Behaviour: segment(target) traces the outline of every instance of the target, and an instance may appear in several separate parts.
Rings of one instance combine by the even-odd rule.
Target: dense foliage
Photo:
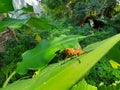
[[[83,84],[85,88],[89,88],[95,90],[110,90],[109,88],[116,90],[120,89],[119,85],[120,75],[120,56],[119,58],[120,50],[120,28],[119,24],[120,20],[120,6],[118,0],[42,0],[41,3],[37,2],[42,7],[38,11],[42,11],[37,13],[33,11],[35,6],[29,2],[24,2],[27,3],[27,7],[16,10],[13,9],[14,4],[12,4],[12,0],[0,0],[0,33],[8,30],[12,33],[12,38],[5,38],[3,34],[1,33],[0,38],[2,37],[4,39],[0,39],[0,45],[5,48],[5,51],[0,51],[0,84],[1,90],[49,90],[47,89],[54,90],[69,90],[67,89],[79,90]],[[66,48],[72,48],[75,52],[79,47],[83,49],[84,54],[76,56],[75,57],[73,53],[70,57],[69,53],[66,53]],[[115,63],[111,63],[110,60],[116,61]],[[115,86],[111,86],[114,82]],[[22,87],[26,84],[26,88]],[[34,0],[29,1],[34,2]],[[55,85],[57,81],[57,85]],[[101,82],[103,85],[102,87]]]

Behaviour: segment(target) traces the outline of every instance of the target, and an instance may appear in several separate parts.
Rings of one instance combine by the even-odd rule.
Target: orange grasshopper
[[[76,56],[86,53],[81,49],[83,48],[74,48],[76,49],[72,48],[66,48],[65,51],[66,55],[66,59],[68,57]],[[78,60],[80,64],[80,60],[78,58]],[[64,63],[65,63],[65,62],[64,61]]]
[[[67,56],[68,57],[72,56],[76,56],[84,53],[85,52],[81,49],[83,48],[75,48],[77,49],[71,48],[67,48],[66,47],[65,52]]]

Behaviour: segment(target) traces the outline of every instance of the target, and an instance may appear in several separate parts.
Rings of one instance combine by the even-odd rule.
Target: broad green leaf
[[[80,89],[85,90],[97,90],[97,87],[87,84],[87,83],[84,79],[80,81],[79,82],[79,83],[73,86],[72,89],[69,90],[82,90]]]
[[[109,58],[119,63],[120,63],[120,54],[119,56],[120,50],[120,41],[109,51],[108,56]],[[93,44],[88,45],[88,46],[83,49],[86,53],[87,52],[91,51],[95,49],[105,42],[106,42],[106,40],[102,40],[104,41],[97,42]]]
[[[33,49],[26,52],[22,55],[23,59],[24,60],[20,63],[19,64],[17,68],[17,72],[22,74],[26,73],[27,69],[31,68],[32,69],[38,69],[42,67],[47,65],[52,59],[56,54],[56,51],[65,49],[66,48],[74,47],[75,49],[75,46],[78,47],[77,45],[79,45],[78,42],[78,38],[79,40],[79,41],[84,39],[85,38],[87,37],[85,36],[80,36],[77,35],[73,36],[65,36],[57,37],[53,40],[47,41],[48,40],[43,40]]]
[[[0,0],[0,13],[6,13],[10,11],[13,11],[14,9],[12,4],[12,0]]]
[[[34,29],[43,30],[49,29],[50,27],[49,21],[44,18],[39,18],[31,17],[27,23],[27,27],[28,26]]]
[[[23,25],[26,25],[31,28],[35,29],[42,30],[50,28],[50,25],[47,20],[40,18],[31,17],[31,18],[23,20],[10,18],[6,18],[1,21],[0,22],[0,32],[5,28],[7,27],[15,29],[21,28]]]
[[[17,29],[24,25],[27,21],[28,20],[22,20],[9,18],[6,18],[1,21],[0,22],[0,32],[5,28],[7,27],[15,29]]]

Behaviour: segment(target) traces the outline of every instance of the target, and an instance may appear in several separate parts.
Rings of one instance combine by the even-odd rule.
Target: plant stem
[[[16,71],[13,71],[10,75],[6,80],[3,85],[3,88],[6,87],[10,80],[16,73]]]

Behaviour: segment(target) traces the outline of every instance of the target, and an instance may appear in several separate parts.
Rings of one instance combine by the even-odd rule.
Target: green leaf
[[[29,27],[33,29],[44,30],[50,28],[50,25],[46,19],[40,18],[31,17],[31,18],[23,20],[10,18],[6,18],[1,21],[0,22],[0,32],[5,28],[7,27],[15,29],[21,28],[23,25],[27,25]]]
[[[33,7],[31,6],[26,6],[28,7],[24,7],[21,9],[29,13],[30,12],[34,12]]]
[[[120,63],[120,54],[119,56],[120,50],[120,41],[109,51],[108,55],[109,59],[111,59],[119,63]],[[106,42],[106,40],[102,40],[104,41],[97,42],[93,44],[88,45],[88,46],[83,49],[86,53],[87,52],[91,51],[95,49],[105,42]]]
[[[23,61],[22,62],[18,64],[17,71],[18,73],[25,74],[27,71],[27,69],[38,69],[43,67],[47,65],[52,59],[56,55],[56,51],[65,49],[66,48],[75,47],[73,48],[79,47],[76,45],[80,45],[78,43],[78,38],[79,40],[79,41],[84,39],[85,38],[87,37],[85,36],[72,35],[70,36],[62,36],[57,38],[57,36],[54,40],[46,41],[48,40],[43,40],[33,49],[26,52],[22,55],[23,59]]]
[[[8,13],[9,11],[13,11],[14,9],[12,4],[12,0],[0,0],[0,13]]]
[[[119,63],[120,63],[120,42],[118,42],[110,51],[108,54],[108,57],[113,60]]]
[[[33,29],[44,30],[51,28],[50,27],[49,21],[44,18],[39,18],[31,17],[29,21],[28,20],[27,25]]]
[[[31,80],[30,79],[31,84],[28,84],[29,81],[27,79],[26,83],[27,82],[26,84],[24,79],[24,86],[27,86],[25,87],[21,86],[21,81],[19,81],[20,85],[17,83],[18,84],[17,87],[15,83],[14,83],[5,88],[4,88],[0,90],[68,90],[86,75],[93,66],[105,55],[106,55],[113,46],[116,45],[117,42],[120,41],[120,34],[116,35],[115,36],[108,39],[102,44],[94,50],[90,52],[80,56],[72,59],[70,58],[68,58],[65,64],[61,63],[54,64],[49,66],[41,71],[36,77]],[[78,62],[78,58],[81,62],[81,63]],[[14,86],[14,89],[13,88]]]
[[[87,83],[84,79],[82,80],[77,84],[72,87],[73,88],[69,90],[81,90],[79,89],[86,90],[97,90],[97,87],[87,84]]]
[[[10,18],[6,18],[1,21],[0,22],[0,32],[5,28],[7,27],[15,29],[21,28],[27,21],[28,20],[22,20]]]
[[[84,51],[87,52],[91,51],[95,49],[101,45],[106,42],[106,40],[102,40],[104,41],[101,41],[91,44],[84,48]]]
[[[32,83],[30,83],[34,81],[32,79],[28,79],[26,80],[19,80],[8,86],[8,88],[6,88],[0,89],[1,90],[29,90],[26,88],[29,88]]]

